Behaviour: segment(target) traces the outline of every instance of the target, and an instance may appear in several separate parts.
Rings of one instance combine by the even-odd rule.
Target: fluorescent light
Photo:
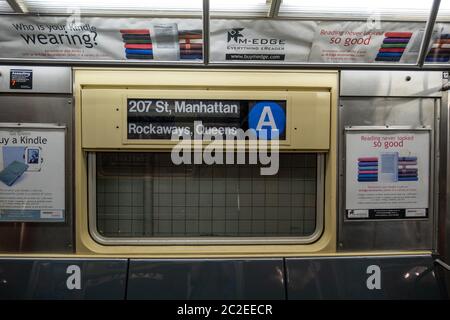
[[[386,17],[396,17],[400,20],[405,20],[414,18],[427,19],[431,9],[433,0],[338,0],[314,0],[310,1],[306,0],[283,0],[280,9],[279,16],[295,16],[302,17],[306,16],[323,17],[367,17],[379,14],[381,18]]]
[[[270,8],[270,1],[264,0],[210,0],[210,6],[211,12],[223,12],[246,13],[250,13],[267,15]]]
[[[137,13],[141,14],[152,13],[169,13],[190,14],[194,13],[201,14],[203,0],[75,0],[22,0],[30,12],[46,14],[44,13],[61,14],[76,12],[94,14],[100,14]],[[270,7],[270,0],[210,0],[210,11],[213,13],[227,13],[261,15],[266,15]]]
[[[14,12],[13,10],[7,2],[6,0],[0,0],[0,13],[10,13]]]
[[[441,1],[440,5],[437,19],[440,20],[449,20],[450,16],[450,0],[445,0]]]
[[[191,0],[187,1],[179,0],[108,0],[22,0],[30,12],[49,13],[55,14],[70,13],[79,11],[81,14],[86,13],[101,13],[110,14],[131,13],[145,13],[159,11],[173,12],[176,11],[189,13],[196,12],[200,12],[202,7],[202,0]]]

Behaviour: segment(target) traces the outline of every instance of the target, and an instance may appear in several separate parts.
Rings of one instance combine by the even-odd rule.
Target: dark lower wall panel
[[[197,259],[193,260],[175,259],[62,259],[0,258],[0,300],[17,299],[153,299],[187,300],[191,299],[224,300],[343,299],[449,299],[442,276],[442,268],[435,264],[432,256],[383,256],[381,257],[333,257],[258,259]]]
[[[16,259],[0,259],[0,300],[17,299],[124,299],[128,263],[127,259],[104,260],[100,259]]]
[[[256,259],[247,260],[130,260],[127,299],[236,299],[285,299],[283,258],[263,260]]]
[[[438,275],[438,268],[434,265],[432,256],[386,257],[358,257],[302,258],[286,258],[286,268],[288,283],[288,299],[436,299],[447,298],[442,280]]]

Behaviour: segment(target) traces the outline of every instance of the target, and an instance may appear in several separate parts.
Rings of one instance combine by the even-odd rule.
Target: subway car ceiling
[[[450,62],[450,1],[331,1],[259,0],[237,1],[98,1],[0,0],[0,247],[0,299],[44,299],[448,299],[450,247],[448,66]]]

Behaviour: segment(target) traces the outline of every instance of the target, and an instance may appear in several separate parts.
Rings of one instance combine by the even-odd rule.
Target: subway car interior
[[[399,300],[448,300],[450,296],[450,126],[449,97],[450,43],[450,0],[314,0],[167,0],[163,1],[141,0],[0,0],[0,300],[309,300],[314,299]]]

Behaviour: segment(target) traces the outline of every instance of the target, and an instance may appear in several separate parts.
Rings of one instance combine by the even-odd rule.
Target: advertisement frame
[[[64,136],[62,141],[63,147],[63,157],[64,161],[63,165],[64,171],[64,181],[63,185],[64,191],[63,190],[64,200],[64,209],[62,213],[62,218],[53,220],[49,219],[30,219],[26,218],[22,219],[0,219],[0,223],[9,223],[13,222],[26,223],[67,223],[67,198],[66,189],[67,181],[66,172],[67,158],[66,153],[67,147],[66,143],[67,135],[67,126],[58,124],[44,123],[16,123],[0,122],[0,130],[16,129],[31,130],[56,131],[63,132]]]
[[[343,189],[342,208],[344,222],[352,222],[356,223],[367,222],[372,222],[370,223],[381,221],[394,223],[398,221],[425,221],[431,219],[434,214],[434,164],[434,148],[433,137],[434,133],[431,126],[345,126],[343,134],[342,175],[342,185]],[[405,133],[428,132],[428,138],[429,147],[428,158],[428,203],[426,216],[422,217],[383,218],[348,218],[347,209],[347,193],[348,189],[347,176],[347,146],[348,148],[347,136],[350,132],[352,133],[357,132],[372,133],[376,134],[382,132]]]

